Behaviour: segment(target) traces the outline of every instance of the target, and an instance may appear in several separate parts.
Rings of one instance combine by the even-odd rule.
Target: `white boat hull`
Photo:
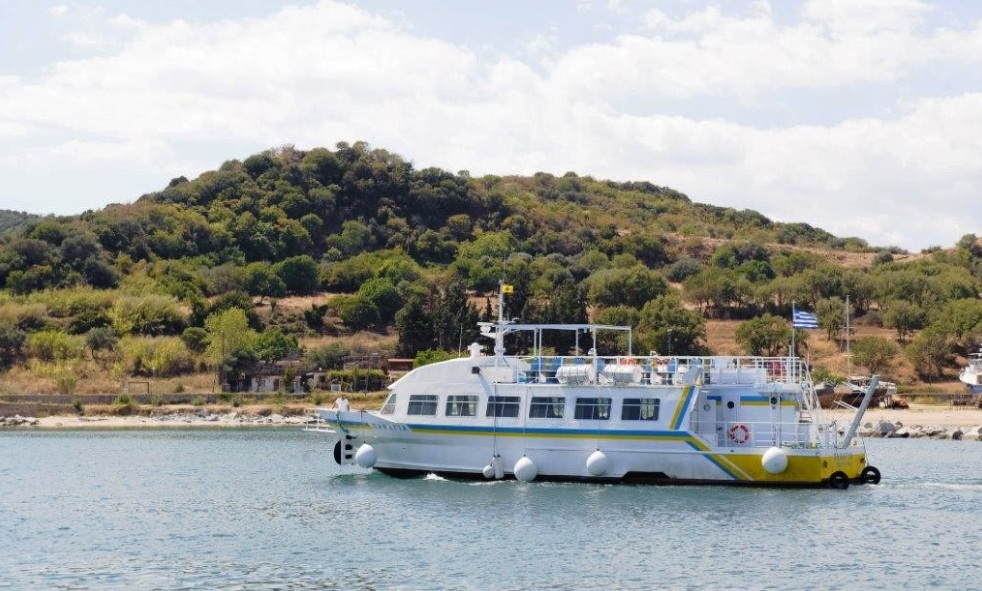
[[[341,464],[356,464],[355,456],[366,443],[373,448],[377,458],[370,467],[394,476],[409,477],[432,473],[448,477],[485,478],[485,470],[496,457],[500,458],[502,477],[515,478],[515,467],[523,457],[534,463],[538,480],[610,481],[689,484],[739,484],[793,486],[825,486],[833,472],[843,471],[857,482],[866,465],[865,452],[861,447],[832,450],[819,448],[755,445],[751,441],[719,447],[697,434],[683,430],[655,430],[611,431],[607,429],[480,426],[450,426],[427,424],[394,424],[371,412],[347,412],[321,411],[323,420],[336,428]],[[768,473],[763,464],[764,454],[771,448],[781,449],[787,456],[788,468],[777,474]],[[608,466],[600,474],[590,470],[589,459],[598,450],[606,457]]]

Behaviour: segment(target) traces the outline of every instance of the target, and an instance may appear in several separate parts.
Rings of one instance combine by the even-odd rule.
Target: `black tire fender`
[[[860,482],[867,484],[879,484],[881,480],[881,475],[879,470],[875,467],[871,466],[867,466],[861,471]]]
[[[829,485],[832,489],[843,490],[847,489],[849,486],[849,479],[845,472],[837,471],[831,474],[829,478]]]

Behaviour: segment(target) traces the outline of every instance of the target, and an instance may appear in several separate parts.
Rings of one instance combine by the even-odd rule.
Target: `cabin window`
[[[445,411],[445,416],[476,416],[476,411],[478,400],[478,396],[470,395],[450,395],[447,399]]]
[[[576,398],[575,419],[592,420],[609,420],[610,414],[611,398]]]
[[[622,410],[622,420],[643,420],[654,421],[658,420],[660,403],[660,399],[654,398],[626,398],[623,403]]]
[[[394,414],[397,400],[397,393],[391,393],[386,400],[380,411],[380,414],[385,415],[389,415]]]
[[[411,395],[410,397],[407,415],[436,416],[438,399],[437,395]]]
[[[489,396],[486,415],[490,417],[517,418],[519,415],[520,397],[506,396]]]
[[[564,417],[565,403],[565,398],[561,397],[533,397],[530,402],[529,415],[530,418],[556,418],[560,419]]]

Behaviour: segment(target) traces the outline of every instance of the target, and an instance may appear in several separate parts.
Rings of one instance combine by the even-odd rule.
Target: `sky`
[[[140,0],[0,0],[0,209],[64,216],[132,201],[182,175],[191,179],[228,161],[286,145],[308,149],[358,141],[399,154],[418,168],[436,167],[473,176],[573,172],[599,179],[646,181],[680,191],[696,202],[758,211],[775,221],[808,223],[842,237],[858,237],[877,247],[895,246],[914,252],[933,246],[952,247],[966,234],[982,234],[982,5],[973,0],[579,0],[460,2],[429,0]]]

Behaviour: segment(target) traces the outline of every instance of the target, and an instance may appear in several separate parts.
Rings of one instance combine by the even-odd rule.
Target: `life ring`
[[[867,484],[879,484],[881,477],[880,471],[876,468],[872,466],[866,466],[861,473],[860,482]]]
[[[738,444],[746,443],[750,437],[750,431],[747,425],[742,423],[738,423],[731,426],[728,430],[728,437],[734,442]]]
[[[829,486],[834,489],[843,490],[847,489],[849,486],[849,479],[845,472],[837,471],[831,474],[829,478]]]

